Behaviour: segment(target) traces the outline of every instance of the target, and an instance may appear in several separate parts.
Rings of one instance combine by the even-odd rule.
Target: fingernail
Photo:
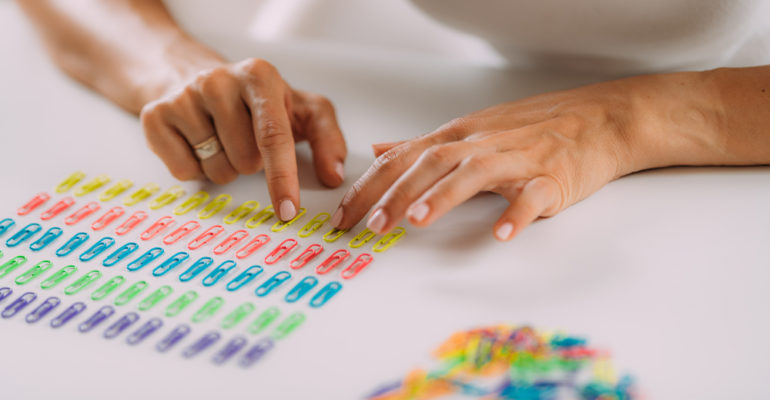
[[[296,213],[296,209],[292,201],[288,199],[284,199],[286,200],[282,200],[279,206],[280,218],[281,220],[286,221],[290,220],[295,217]]]
[[[332,217],[331,220],[331,225],[334,227],[338,227],[342,221],[343,215],[343,208],[340,206],[335,212]]]
[[[385,226],[387,222],[387,217],[383,209],[379,209],[374,212],[370,218],[367,223],[367,227],[371,230],[377,233],[381,233]]]
[[[344,181],[345,177],[344,172],[344,164],[341,162],[337,162],[336,167],[335,165],[335,170],[340,179]]]
[[[497,228],[495,234],[498,240],[504,241],[509,239],[511,234],[512,234],[514,228],[512,223],[508,222],[506,222]]]
[[[429,206],[425,203],[421,203],[414,205],[407,210],[407,216],[414,221],[419,222],[425,219],[430,210]]]

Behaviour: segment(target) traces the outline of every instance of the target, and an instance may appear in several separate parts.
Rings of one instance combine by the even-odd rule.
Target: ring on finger
[[[212,157],[223,149],[222,145],[216,135],[214,135],[198,144],[193,146],[196,156],[200,161],[202,161]]]

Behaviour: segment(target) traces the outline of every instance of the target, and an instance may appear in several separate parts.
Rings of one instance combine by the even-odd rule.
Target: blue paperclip
[[[157,258],[161,256],[164,252],[163,248],[158,247],[154,247],[143,254],[129,264],[128,263],[127,269],[130,271],[134,271],[138,270],[142,268]]]
[[[114,239],[110,237],[104,237],[91,246],[90,248],[80,255],[79,259],[83,262],[87,262],[96,257],[116,243]]]
[[[59,328],[64,325],[73,318],[82,312],[86,309],[86,305],[82,302],[78,302],[73,304],[53,319],[51,321],[50,326],[53,328]]]
[[[7,306],[0,315],[4,318],[10,318],[14,316],[37,298],[36,294],[32,292],[26,292],[19,297]]]
[[[87,320],[83,322],[78,326],[78,330],[83,333],[89,332],[94,328],[99,325],[103,322],[108,318],[114,314],[115,310],[113,307],[107,305],[102,307],[98,310],[91,316]]]
[[[342,284],[338,282],[332,281],[319,290],[319,292],[314,295],[310,301],[309,305],[314,308],[318,308],[322,306],[327,302],[342,289]]]
[[[135,345],[140,343],[163,326],[163,322],[158,318],[152,318],[147,322],[135,331],[128,336],[126,340],[128,344]]]
[[[9,287],[3,287],[1,288],[0,289],[0,302],[3,301],[6,297],[10,296],[13,292],[13,290]]]
[[[232,339],[218,352],[215,355],[212,359],[213,363],[220,365],[224,363],[230,359],[234,355],[242,349],[247,344],[247,340],[241,336],[237,336]]]
[[[189,326],[184,324],[181,324],[173,329],[170,333],[159,342],[156,346],[157,351],[164,352],[168,350],[174,346],[185,337],[189,334],[191,330]]]
[[[270,293],[276,288],[281,285],[288,280],[291,276],[290,272],[284,271],[279,271],[274,275],[266,281],[255,290],[255,294],[260,297],[264,297]]]
[[[242,272],[226,285],[226,289],[231,292],[239,289],[253,280],[256,276],[260,275],[263,271],[262,267],[258,265],[255,265]]]
[[[215,284],[237,266],[235,262],[231,260],[227,260],[222,263],[205,277],[202,282],[204,286],[209,287]]]
[[[30,250],[35,251],[40,251],[46,247],[62,235],[63,231],[60,227],[51,227],[39,238],[29,246]]]
[[[56,308],[61,302],[59,298],[55,297],[50,297],[45,300],[26,316],[25,319],[27,323],[35,323],[46,316],[49,312]]]
[[[239,360],[239,365],[245,368],[247,368],[251,366],[259,360],[269,351],[274,347],[274,341],[269,337],[265,337],[252,346]]]
[[[293,303],[299,300],[310,291],[318,284],[318,279],[312,276],[306,276],[289,291],[285,297],[285,301],[289,303]]]
[[[179,281],[186,282],[191,280],[196,277],[209,266],[213,263],[213,259],[209,257],[203,257],[198,260],[179,276]]]
[[[221,336],[218,332],[213,331],[206,334],[185,349],[182,354],[185,358],[190,358],[196,355],[209,347],[219,340]]]
[[[6,218],[0,221],[0,237],[12,227],[16,224],[14,220],[9,218]]]
[[[189,258],[189,254],[183,251],[181,251],[173,255],[163,262],[152,271],[152,274],[157,277],[162,276],[182,263]]]
[[[30,238],[42,229],[42,225],[35,223],[30,223],[12,236],[6,241],[6,246],[10,248],[18,245],[22,243]]]
[[[85,232],[79,232],[72,237],[61,247],[57,250],[55,254],[60,257],[67,256],[89,239],[89,235]]]
[[[134,312],[130,312],[125,315],[116,321],[105,330],[102,336],[107,339],[111,339],[117,336],[129,327],[139,320],[139,315]]]
[[[130,255],[139,248],[138,243],[130,242],[125,244],[116,250],[103,260],[102,265],[105,267],[111,267]]]

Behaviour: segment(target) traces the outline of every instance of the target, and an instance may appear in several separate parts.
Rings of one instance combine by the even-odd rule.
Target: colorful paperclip
[[[376,237],[376,233],[372,231],[366,228],[358,234],[352,239],[350,240],[349,245],[352,248],[358,248],[364,245]]]
[[[103,229],[114,221],[122,216],[125,212],[124,208],[120,206],[115,206],[109,210],[98,219],[92,223],[91,228],[96,231]]]
[[[54,309],[61,303],[60,299],[56,297],[50,297],[45,300],[32,311],[25,317],[25,321],[30,324],[38,322],[39,320],[43,318]]]
[[[22,265],[26,263],[27,259],[24,255],[19,255],[8,260],[1,265],[0,266],[0,278],[2,278],[9,274]]]
[[[170,226],[174,224],[175,222],[174,218],[170,216],[164,216],[159,219],[154,223],[139,236],[143,240],[150,240]]]
[[[51,320],[50,325],[53,328],[59,328],[65,325],[70,320],[78,315],[86,309],[86,305],[82,302],[76,302],[66,309],[61,313],[57,316]]]
[[[7,319],[13,317],[25,308],[37,298],[36,294],[32,292],[26,292],[20,296],[12,302],[7,306],[5,308],[0,315],[2,318]]]
[[[247,331],[252,334],[258,334],[265,330],[268,326],[280,316],[280,312],[278,308],[274,307],[270,307],[265,310],[247,327]]]
[[[60,257],[67,256],[79,247],[89,239],[89,235],[85,232],[79,232],[71,237],[65,244],[58,249],[55,254]]]
[[[302,253],[289,263],[289,266],[293,269],[299,269],[305,266],[309,262],[317,256],[323,251],[323,246],[319,244],[310,244]]]
[[[139,328],[133,332],[127,337],[126,342],[131,345],[136,345],[142,342],[148,337],[158,330],[163,326],[163,322],[158,318],[152,318]]]
[[[271,229],[272,232],[280,232],[284,230],[289,226],[293,224],[303,216],[306,212],[306,208],[300,208],[296,215],[291,220],[285,221],[279,221],[274,224]]]
[[[155,268],[154,268],[152,272],[153,276],[159,277],[164,275],[182,263],[189,258],[189,254],[183,251],[180,251],[170,257]]]
[[[255,310],[255,306],[251,303],[246,302],[242,304],[235,309],[224,317],[220,326],[224,329],[231,329],[238,324]]]
[[[318,279],[312,276],[307,276],[298,283],[287,293],[285,297],[285,301],[289,303],[293,303],[299,300],[303,297],[310,291],[318,284]]]
[[[164,285],[157,289],[149,295],[139,303],[138,308],[141,311],[145,311],[149,310],[171,294],[173,290],[170,286]]]
[[[10,296],[13,292],[13,290],[9,287],[0,287],[0,302],[4,300],[6,298]]]
[[[156,193],[160,190],[159,186],[153,183],[148,183],[143,186],[133,193],[127,196],[123,200],[123,204],[126,206],[132,206],[148,198]]]
[[[174,214],[179,215],[183,215],[192,210],[197,208],[209,199],[209,194],[204,191],[199,191],[191,196],[173,210]]]
[[[321,212],[308,222],[298,233],[298,237],[306,238],[310,236],[317,231],[331,218],[330,214],[325,212]]]
[[[130,242],[125,244],[116,250],[104,259],[102,263],[103,267],[111,267],[130,255],[140,247],[135,242]]]
[[[207,287],[213,286],[221,279],[225,276],[237,266],[235,262],[231,260],[227,260],[222,263],[215,269],[211,272],[202,280],[202,284]]]
[[[319,290],[311,299],[309,305],[314,308],[318,308],[324,305],[342,289],[342,284],[336,281],[332,281]]]
[[[373,252],[382,252],[388,249],[392,246],[396,244],[406,233],[405,228],[401,227],[397,227],[385,235],[377,242],[373,246]]]
[[[212,331],[208,333],[196,341],[185,349],[182,354],[185,358],[189,358],[193,357],[211,346],[218,341],[222,336],[217,332]]]
[[[62,268],[43,281],[40,286],[43,289],[50,289],[56,286],[64,280],[73,275],[77,271],[77,267],[73,265],[69,265]]]
[[[164,253],[164,249],[158,247],[154,247],[146,252],[127,265],[127,270],[132,271],[136,271],[144,267],[154,260],[159,257]]]
[[[159,352],[165,352],[173,347],[191,332],[190,326],[183,324],[176,327],[165,337],[156,345],[156,350]]]
[[[92,270],[79,278],[74,282],[68,286],[64,289],[64,293],[68,295],[73,295],[79,292],[89,286],[97,280],[102,276],[101,272],[97,270]]]
[[[221,194],[216,197],[207,205],[199,211],[198,216],[199,219],[207,219],[211,217],[220,211],[230,203],[232,199],[231,195],[225,194]]]
[[[175,201],[179,198],[185,195],[185,190],[181,187],[176,185],[171,187],[154,199],[149,203],[149,208],[153,210],[159,209]]]
[[[59,237],[63,232],[61,228],[57,227],[51,227],[39,238],[34,242],[30,244],[30,250],[35,251],[39,251],[43,249],[49,245]]]
[[[107,189],[99,195],[98,199],[103,202],[106,202],[111,200],[118,196],[133,186],[133,182],[127,179],[123,179],[115,183],[114,185]]]
[[[104,299],[124,283],[126,279],[122,276],[115,276],[109,280],[96,290],[90,296],[92,300],[97,301]]]
[[[340,229],[334,228],[328,232],[323,236],[323,240],[328,243],[332,243],[339,239],[342,236],[350,230],[346,229]]]
[[[185,223],[163,238],[163,243],[167,245],[171,245],[175,243],[182,238],[192,232],[196,230],[200,227],[200,223],[194,220],[192,220]]]
[[[82,333],[86,333],[90,331],[99,325],[103,322],[108,318],[113,315],[115,311],[113,307],[106,305],[99,309],[82,323],[78,325],[78,330]]]
[[[79,183],[84,177],[85,179],[86,174],[80,171],[75,171],[57,185],[55,189],[56,193],[62,194],[68,191],[73,187]]]
[[[148,283],[145,281],[138,281],[132,285],[127,288],[121,293],[116,297],[113,303],[117,306],[122,306],[128,303],[144,291],[148,287]]]
[[[213,259],[209,257],[203,257],[199,259],[184,272],[178,277],[181,282],[186,282],[191,280],[196,277],[213,263]]]
[[[274,275],[266,281],[255,290],[255,294],[260,297],[264,297],[291,278],[291,274],[286,271],[279,271]]]
[[[248,237],[249,233],[245,230],[237,230],[229,236],[213,249],[214,254],[219,255],[225,253],[237,245],[242,241]]]
[[[373,257],[370,254],[364,253],[358,256],[352,263],[341,272],[341,277],[344,279],[351,279],[356,276],[373,261]]]
[[[115,234],[121,236],[127,234],[148,217],[148,214],[144,211],[137,211],[133,214],[125,221],[115,229]]]
[[[264,245],[270,241],[270,236],[263,234],[258,235],[242,248],[236,252],[236,257],[239,259],[244,259],[252,254]]]
[[[94,213],[100,209],[99,203],[95,202],[89,202],[78,210],[72,214],[65,218],[64,223],[67,225],[73,225],[81,221],[85,218],[89,216]]]
[[[245,202],[224,217],[223,222],[228,225],[236,223],[246,217],[252,212],[260,206],[260,203],[256,201],[251,200]]]
[[[251,229],[255,228],[262,224],[274,216],[275,212],[272,205],[269,205],[263,209],[246,221],[245,227]]]
[[[210,319],[213,315],[217,313],[220,308],[224,305],[224,301],[225,300],[218,296],[211,299],[207,302],[197,311],[193,315],[191,319],[193,323],[200,323]]]
[[[188,244],[188,250],[195,250],[201,247],[209,242],[219,235],[224,232],[224,228],[220,225],[214,225],[207,229],[194,239]]]
[[[125,315],[116,321],[105,330],[103,334],[103,338],[110,339],[115,338],[139,320],[139,315],[134,312],[130,312]]]
[[[221,350],[216,353],[212,359],[212,362],[218,365],[222,365],[230,359],[243,348],[247,345],[247,339],[241,336],[236,336],[229,341]]]
[[[6,246],[10,248],[17,246],[22,243],[28,240],[37,233],[42,230],[42,225],[35,223],[31,223],[26,226],[17,232],[6,241]]]
[[[316,267],[316,273],[320,275],[325,274],[329,272],[345,260],[350,256],[350,252],[345,249],[339,249],[330,255],[329,257]]]
[[[114,245],[115,241],[112,237],[104,237],[95,243],[87,250],[81,254],[79,258],[82,262],[86,262],[91,260],[99,255]]]
[[[41,214],[40,218],[44,221],[50,220],[69,208],[75,203],[74,199],[70,197],[65,197],[60,200],[48,209]]]
[[[106,184],[110,182],[111,179],[105,175],[100,175],[85,183],[74,191],[74,195],[77,197],[83,196],[97,190]]]
[[[226,286],[227,291],[235,291],[252,281],[252,280],[263,272],[263,268],[259,265],[255,265],[250,267],[246,270],[242,272],[234,278]]]
[[[282,242],[272,251],[266,256],[264,260],[266,264],[271,265],[277,262],[282,258],[289,253],[295,248],[297,247],[298,243],[294,238],[288,238]]]
[[[259,341],[246,351],[239,361],[239,365],[244,368],[250,367],[262,358],[274,347],[274,343],[273,339],[269,337],[265,337]]]
[[[271,335],[272,338],[278,340],[282,339],[286,337],[294,331],[304,322],[306,318],[303,312],[296,312],[290,315],[277,326],[276,327]]]
[[[0,222],[0,235],[2,235],[15,225],[15,221],[9,218],[6,218],[1,221]]]
[[[39,207],[50,199],[50,195],[44,192],[42,192],[37,194],[31,199],[21,207],[17,209],[17,215],[22,216],[26,215],[30,213]]]
[[[165,310],[165,315],[168,317],[173,317],[177,315],[183,311],[187,307],[198,298],[198,294],[194,291],[187,291],[182,295],[171,303]]]

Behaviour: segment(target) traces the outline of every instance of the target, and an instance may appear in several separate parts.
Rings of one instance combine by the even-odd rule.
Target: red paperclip
[[[164,216],[159,219],[154,223],[139,236],[143,240],[149,240],[153,238],[168,227],[175,223],[175,220],[170,216]]]
[[[298,242],[292,238],[288,238],[281,243],[271,252],[265,257],[265,263],[269,265],[273,264],[279,260],[287,254],[297,246]]]
[[[188,250],[195,250],[201,247],[219,235],[224,232],[224,228],[220,225],[214,225],[206,230],[188,244]]]
[[[246,230],[238,230],[233,233],[221,243],[213,249],[214,254],[219,255],[223,254],[231,249],[247,237],[250,235]]]
[[[92,224],[91,228],[96,231],[104,228],[118,218],[122,216],[126,212],[123,208],[119,206],[115,206],[109,210]]]
[[[373,261],[373,256],[367,253],[363,253],[358,256],[350,265],[341,272],[341,277],[344,279],[350,279],[356,276],[366,267]]]
[[[319,244],[312,244],[306,248],[300,255],[290,262],[289,266],[293,269],[299,269],[303,267],[323,251],[323,246]]]
[[[41,192],[36,195],[30,200],[25,204],[17,210],[17,215],[23,216],[28,214],[43,204],[50,199],[50,195],[44,192]]]
[[[117,235],[123,235],[129,232],[140,223],[145,220],[148,216],[147,212],[141,211],[137,211],[119,226],[116,228],[115,233]]]
[[[41,214],[41,220],[49,220],[53,218],[70,207],[75,203],[74,199],[71,197],[65,197]]]
[[[73,225],[79,222],[86,217],[92,214],[100,209],[99,203],[93,201],[88,203],[78,210],[69,216],[64,221],[66,225]]]
[[[236,253],[236,258],[241,259],[245,258],[253,254],[257,250],[270,241],[270,237],[264,234],[260,234],[253,239]]]
[[[350,256],[350,252],[345,249],[340,249],[331,254],[327,259],[317,266],[316,271],[317,274],[325,274],[329,272],[338,265]]]
[[[187,222],[169,234],[163,239],[163,243],[167,245],[171,245],[175,243],[182,238],[193,231],[199,228],[200,226],[199,222],[192,220]]]

